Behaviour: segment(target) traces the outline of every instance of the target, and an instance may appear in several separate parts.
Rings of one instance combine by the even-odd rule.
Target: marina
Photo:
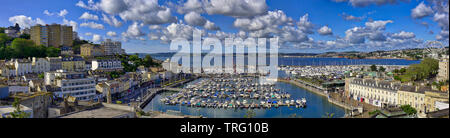
[[[234,103],[231,107],[225,106],[209,107],[206,104],[205,107],[201,107],[203,99],[198,106],[192,103],[188,107],[187,103],[175,104],[176,103],[171,104],[163,101],[168,100],[165,98],[172,97],[181,92],[177,91],[165,91],[158,94],[142,109],[145,111],[158,111],[162,112],[171,111],[177,111],[185,115],[200,116],[211,118],[241,118],[248,114],[247,111],[253,111],[256,118],[287,118],[292,117],[313,118],[320,117],[328,113],[334,113],[336,117],[343,117],[345,113],[345,109],[328,102],[327,98],[291,84],[283,82],[278,82],[270,86],[275,89],[279,89],[279,93],[286,93],[290,95],[289,102],[299,100],[305,99],[307,106],[298,108],[294,105],[286,106],[286,99],[280,100],[275,100],[279,103],[278,107],[272,106],[268,108],[261,106],[261,101],[267,102],[264,97],[257,100],[249,98],[245,98],[245,99],[249,105],[248,108],[237,106],[237,101],[242,105],[244,98],[240,97],[238,99],[234,99],[229,97],[225,98],[216,98],[214,99],[220,103],[225,103],[225,101],[231,102],[233,99],[235,104]],[[201,78],[188,84],[187,84],[185,88],[192,88],[197,84],[201,84],[201,82],[206,82],[207,78]],[[215,103],[211,98],[210,102]],[[259,107],[254,107],[257,103]],[[255,105],[251,106],[252,101]],[[207,103],[209,100],[203,100]],[[282,103],[277,101],[282,101]]]
[[[252,109],[257,108],[277,108],[280,106],[292,106],[298,108],[306,108],[306,98],[293,99],[290,94],[274,87],[274,84],[259,84],[257,78],[249,77],[226,76],[218,75],[210,78],[205,78],[197,84],[187,86],[184,90],[166,97],[160,100],[163,103],[167,105],[180,105],[189,107],[218,108],[248,108]]]

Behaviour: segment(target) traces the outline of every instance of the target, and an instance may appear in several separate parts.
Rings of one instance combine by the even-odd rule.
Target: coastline
[[[328,102],[329,102],[335,105],[345,109],[346,110],[353,110],[356,108],[352,106],[345,103],[343,103],[328,97],[328,94],[325,93],[318,90],[314,88],[312,88],[301,83],[297,82],[293,80],[289,80],[278,78],[278,81],[291,84],[304,89],[308,90],[308,91],[319,95],[327,98]]]

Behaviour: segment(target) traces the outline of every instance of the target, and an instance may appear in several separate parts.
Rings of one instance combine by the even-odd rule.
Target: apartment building
[[[449,80],[449,57],[450,56],[446,55],[441,59],[440,58],[439,64],[439,68],[437,78],[440,81],[445,81]]]
[[[92,68],[90,68],[94,71],[108,72],[113,71],[119,71],[123,70],[123,67],[120,60],[116,58],[111,58],[109,59],[96,59],[92,60]]]
[[[61,70],[57,70],[59,71],[47,72],[45,74],[44,79],[45,85],[50,86],[52,86],[59,89],[54,89],[54,93],[59,97],[70,96],[74,97],[78,100],[88,100],[96,98],[96,91],[95,84],[96,86],[95,79],[91,77],[89,77],[86,73],[80,72],[68,72]]]
[[[34,41],[36,45],[43,45],[49,47],[47,46],[59,47],[63,45],[66,46],[72,46],[73,44],[73,33],[72,26],[69,26],[57,24],[52,24],[50,25],[36,25],[31,27],[31,40],[33,40]]]
[[[119,41],[113,41],[110,39],[106,39],[106,41],[103,41],[100,45],[104,47],[104,53],[105,55],[109,55],[124,54],[125,52],[121,47],[121,42]]]
[[[82,72],[80,71],[85,71],[85,61],[82,57],[78,56],[70,56],[66,57],[62,57],[62,63],[61,61],[62,67],[62,69],[69,72],[73,71]]]
[[[348,86],[348,92],[350,97],[358,101],[364,102],[370,104],[380,107],[384,107],[388,105],[397,105],[397,96],[398,98],[397,91],[401,85],[397,83],[387,81],[370,79],[363,79],[355,78],[351,80],[349,80],[350,84]]]
[[[104,53],[105,49],[104,51],[104,46],[98,45],[86,44],[84,44],[80,46],[80,55],[84,57],[94,57],[106,55]]]

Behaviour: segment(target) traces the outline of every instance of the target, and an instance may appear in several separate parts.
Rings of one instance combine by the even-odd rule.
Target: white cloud
[[[419,18],[419,19],[433,14],[433,10],[422,1],[417,7],[411,10],[411,16],[414,18]]]
[[[318,33],[321,35],[332,35],[333,33],[332,34],[332,29],[327,26],[325,26],[321,27],[318,31]]]
[[[304,14],[306,15],[302,16],[297,24],[300,30],[301,30],[305,33],[309,34],[313,34],[314,33],[313,28],[314,30],[314,26],[309,20],[309,14]]]
[[[149,25],[149,29],[152,30],[158,30],[162,29],[162,26],[160,25]]]
[[[48,16],[53,16],[54,14],[49,12],[48,10],[45,10],[43,13]]]
[[[93,35],[92,40],[94,42],[100,42],[102,40],[102,36],[97,34],[93,34],[92,37]]]
[[[220,27],[216,26],[215,23],[212,22],[208,20],[207,21],[204,25],[203,27],[208,30],[220,30]]]
[[[393,21],[392,20],[388,20],[382,21],[384,20],[377,20],[379,21],[375,21],[367,22],[365,23],[366,27],[370,28],[368,29],[377,30],[384,30],[387,24],[389,23],[393,23]]]
[[[268,7],[265,0],[211,0],[207,1],[203,1],[204,9],[208,14],[219,14],[228,16],[239,17],[248,17],[265,14],[267,11]]]
[[[332,1],[339,2],[347,2],[353,6],[356,7],[363,7],[371,5],[380,5],[391,4],[395,4],[399,2],[400,1],[410,1],[408,0],[334,0]]]
[[[66,14],[67,16],[68,12],[66,9],[64,9],[62,10],[58,13],[58,16],[63,17],[65,17]]]
[[[91,36],[94,35],[90,32],[88,32],[83,35],[87,36]]]
[[[362,16],[364,17],[358,17],[351,15],[350,15],[346,13],[343,13],[338,15],[340,16],[345,20],[350,21],[354,21],[358,22],[364,19],[366,17]]]
[[[216,14],[235,17],[249,17],[266,14],[268,7],[265,0],[188,0],[184,3],[180,4],[180,6],[176,6],[178,13],[182,14],[192,12],[203,13],[205,12],[211,15],[215,15]]]
[[[9,18],[9,22],[13,24],[18,23],[20,27],[24,28],[28,28],[34,25],[38,24],[45,25],[45,22],[39,18],[37,18],[34,20],[30,17],[28,17],[24,15],[17,15]]]
[[[90,20],[98,20],[99,18],[97,15],[91,14],[87,12],[84,12],[79,18],[79,19]]]
[[[145,34],[141,29],[141,25],[140,25],[136,22],[133,23],[133,24],[129,26],[126,32],[122,32],[122,37],[129,39],[141,39],[139,38],[145,35]]]
[[[123,25],[122,22],[121,22],[113,16],[108,17],[107,15],[103,14],[101,15],[103,16],[102,20],[106,23],[112,26],[117,27],[121,27]]]
[[[63,20],[63,24],[66,25],[72,26],[73,31],[77,31],[78,29],[78,23],[74,21],[70,20],[71,21],[64,19]]]
[[[415,34],[411,32],[408,32],[402,31],[398,33],[394,33],[392,36],[393,38],[398,39],[410,39],[415,37]]]
[[[88,0],[88,4],[86,4],[81,0],[75,5],[77,6],[85,9],[92,10],[98,10],[99,8],[98,4],[97,4],[92,0]]]
[[[206,23],[206,19],[199,14],[199,13],[194,12],[190,12],[184,16],[184,20],[185,20],[187,24],[197,26],[202,26]]]
[[[107,34],[107,36],[114,37],[118,36],[117,35],[117,33],[112,31],[108,31]]]
[[[94,29],[104,29],[104,26],[101,24],[100,24],[93,22],[87,22],[86,24],[86,22],[79,25],[82,27],[88,27]]]

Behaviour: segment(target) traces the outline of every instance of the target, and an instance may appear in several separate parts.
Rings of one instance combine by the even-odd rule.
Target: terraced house
[[[380,107],[384,107],[390,105],[396,105],[398,104],[397,100],[398,94],[397,96],[397,91],[400,87],[401,85],[399,83],[395,83],[387,81],[378,80],[370,79],[364,79],[354,78],[356,79],[351,79],[348,88],[349,96],[354,99],[358,101],[363,102],[374,105]]]

